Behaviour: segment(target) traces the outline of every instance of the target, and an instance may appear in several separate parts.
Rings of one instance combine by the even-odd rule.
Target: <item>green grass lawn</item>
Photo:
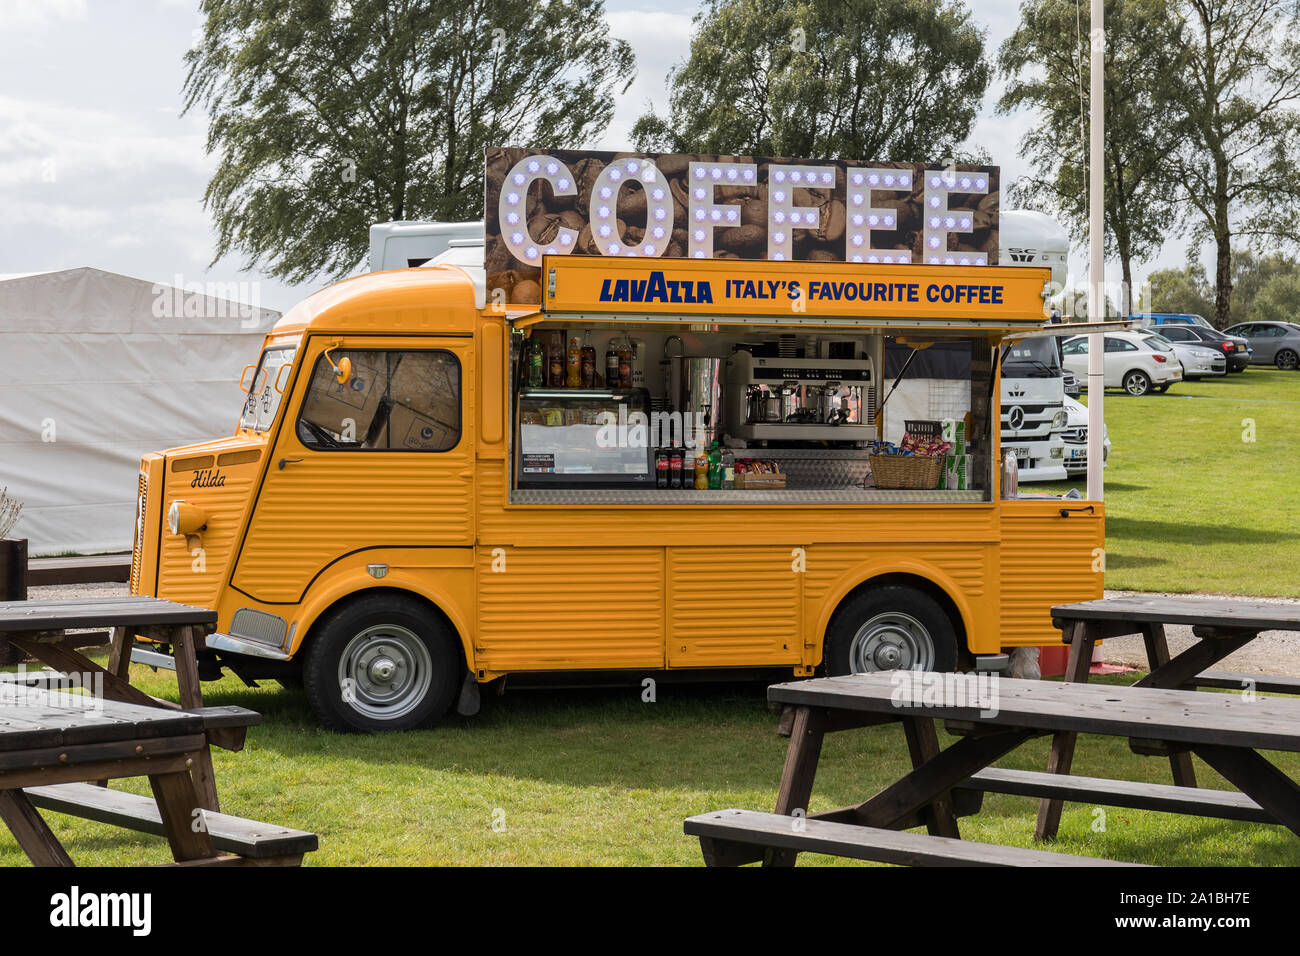
[[[563,865],[700,865],[699,845],[680,830],[683,818],[712,808],[772,809],[786,748],[759,685],[660,687],[658,703],[641,703],[638,688],[515,692],[485,700],[482,714],[472,719],[451,718],[436,730],[368,737],[338,735],[317,729],[302,694],[270,684],[253,691],[230,678],[206,686],[208,704],[242,704],[265,715],[242,753],[213,752],[224,811],[316,831],[322,848],[307,858],[310,865],[540,864]],[[1300,845],[1287,830],[1271,827],[1107,808],[1104,831],[1094,832],[1094,808],[1067,804],[1056,848],[1069,852],[1166,865],[1300,865]],[[831,735],[824,750],[813,800],[813,812],[863,800],[904,773],[908,754],[900,728],[875,728]],[[163,840],[49,813],[50,823],[79,864],[115,866],[169,860]],[[961,821],[964,838],[1031,847],[1037,801],[990,795],[981,814]],[[1123,741],[1089,737],[1080,740],[1075,772],[1169,783],[1167,760],[1131,755]],[[1049,741],[1044,737],[1014,753],[999,765],[1044,769]],[[132,678],[150,692],[174,697],[174,679],[134,666]],[[0,866],[26,862],[7,831],[0,828]],[[1202,786],[1227,787],[1220,777],[1198,762]],[[1287,773],[1300,773],[1300,758],[1274,755]],[[804,856],[805,864],[828,863],[827,857]]]
[[[1166,393],[1135,398],[1118,391],[1106,392],[1105,416],[1113,446],[1105,477],[1107,559],[1106,584],[1110,588],[1178,592],[1215,592],[1248,595],[1300,597],[1300,373],[1253,366],[1244,373],[1201,382],[1176,384]],[[1086,485],[1082,479],[1073,482],[1025,485],[1022,490],[1057,492]],[[1254,442],[1242,440],[1253,420]]]
[[[658,703],[641,703],[640,689],[521,691],[487,699],[476,719],[450,718],[436,730],[369,737],[337,735],[318,729],[301,692],[284,691],[271,682],[253,691],[231,677],[204,687],[208,703],[245,705],[265,715],[242,753],[215,752],[219,789],[226,812],[315,831],[322,843],[309,865],[422,864],[700,864],[698,844],[680,832],[685,816],[728,807],[772,809],[786,748],[759,685],[660,687]],[[1114,448],[1107,474],[1109,587],[1300,596],[1300,443],[1300,374],[1254,368],[1225,380],[1175,386],[1168,394],[1136,398],[1108,392],[1107,417]],[[1091,806],[1067,805],[1057,848],[1070,852],[1156,864],[1300,865],[1300,844],[1282,828],[1107,808],[1102,831]],[[900,729],[880,728],[831,735],[826,745],[811,809],[815,811],[863,800],[905,772],[908,754]],[[121,865],[168,860],[164,841],[50,813],[51,824],[80,864]],[[1076,773],[1168,783],[1167,760],[1132,755],[1123,740],[1083,738],[1074,769]],[[1030,847],[1037,801],[989,795],[981,815],[961,821],[965,838]],[[1030,769],[1046,767],[1047,738],[1022,747],[999,765]],[[150,692],[175,699],[175,678],[136,665],[132,679]],[[7,831],[0,827],[0,866],[26,862]],[[1297,755],[1273,755],[1286,773],[1300,775]],[[1198,762],[1201,786],[1228,786]],[[1254,419],[1256,442],[1242,442],[1246,418]]]

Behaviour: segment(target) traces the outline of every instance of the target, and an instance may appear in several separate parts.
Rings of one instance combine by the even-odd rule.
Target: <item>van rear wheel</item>
[[[406,730],[431,724],[447,712],[457,689],[457,679],[462,668],[449,630],[421,604],[410,599],[377,594],[348,605],[325,621],[308,643],[303,670],[304,686],[310,704],[323,724],[335,730],[358,732]]]
[[[824,655],[826,673],[831,676],[901,669],[937,671],[954,671],[957,659],[957,636],[952,622],[942,607],[930,596],[915,588],[891,585],[867,589],[850,599],[836,612],[827,631]]]

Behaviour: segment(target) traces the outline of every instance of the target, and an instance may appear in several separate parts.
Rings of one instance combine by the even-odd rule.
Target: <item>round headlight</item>
[[[186,535],[195,533],[206,527],[207,517],[204,511],[182,499],[172,501],[167,514],[167,523],[169,531],[175,535]]]

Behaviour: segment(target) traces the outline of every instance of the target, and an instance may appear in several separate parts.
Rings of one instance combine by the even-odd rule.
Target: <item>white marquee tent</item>
[[[231,301],[224,286],[179,288],[90,268],[0,278],[0,486],[24,504],[22,516],[12,535],[28,538],[31,556],[130,550],[132,541],[137,471],[141,454],[231,433],[242,406],[237,384],[244,365],[255,360],[263,337],[279,314]],[[228,294],[244,292],[231,282]]]

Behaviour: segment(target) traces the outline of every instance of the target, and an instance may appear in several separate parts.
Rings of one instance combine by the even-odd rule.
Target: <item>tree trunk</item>
[[[1120,318],[1127,318],[1133,311],[1131,256],[1125,250],[1121,250],[1120,255],[1122,274],[1122,283],[1120,307]]]
[[[1216,255],[1215,326],[1220,330],[1230,326],[1230,303],[1233,284],[1231,265],[1231,237],[1230,228],[1226,221],[1226,207],[1221,218],[1216,216],[1222,229],[1216,227]]]
[[[1231,227],[1229,217],[1229,203],[1227,193],[1229,174],[1228,161],[1221,150],[1217,149],[1213,151],[1216,170],[1215,214],[1214,232],[1216,245],[1215,326],[1221,330],[1230,326],[1230,304],[1233,282],[1231,267]]]

